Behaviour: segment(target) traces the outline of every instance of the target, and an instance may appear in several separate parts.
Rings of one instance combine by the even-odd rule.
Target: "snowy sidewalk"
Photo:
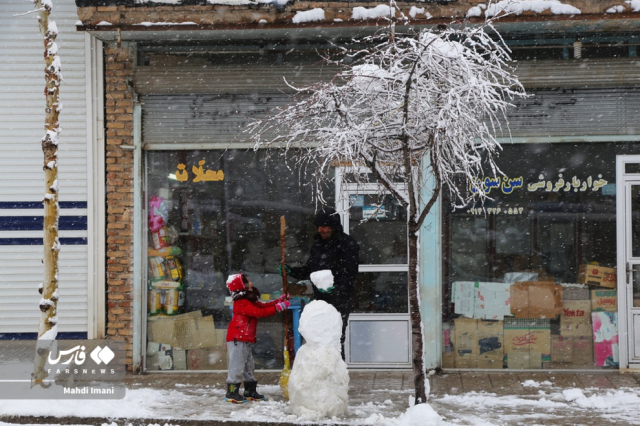
[[[228,426],[291,425],[355,425],[406,426],[438,424],[430,419],[426,421],[405,416],[412,390],[412,372],[366,372],[350,371],[349,412],[340,418],[324,419],[298,417],[290,413],[277,384],[279,373],[261,373],[259,388],[269,401],[236,405],[224,402],[225,374],[211,373],[188,374],[182,373],[131,375],[127,376],[127,395],[123,400],[60,401],[8,400],[0,401],[0,422],[15,424],[150,425],[224,425]],[[611,424],[640,425],[640,375],[613,371],[608,373],[482,372],[459,372],[430,376],[430,404],[442,419],[441,425],[596,425]]]

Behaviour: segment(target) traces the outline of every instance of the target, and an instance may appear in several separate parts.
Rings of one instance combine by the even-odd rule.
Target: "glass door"
[[[350,315],[345,354],[349,365],[355,367],[390,368],[397,367],[405,368],[410,365],[410,333],[408,287],[407,211],[391,194],[379,195],[374,187],[358,186],[342,182],[339,211],[343,211],[342,218],[345,231],[357,241],[360,247],[359,276],[356,284],[354,313]]]
[[[617,218],[618,250],[618,268],[617,286],[620,346],[620,368],[640,368],[640,156],[618,156],[617,163]]]

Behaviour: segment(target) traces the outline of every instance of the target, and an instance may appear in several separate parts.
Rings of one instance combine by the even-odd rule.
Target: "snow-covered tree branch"
[[[417,286],[418,232],[428,213],[435,204],[442,189],[449,190],[458,207],[486,197],[479,179],[487,169],[493,174],[500,173],[493,158],[501,148],[496,138],[510,133],[500,126],[501,121],[514,98],[524,96],[524,90],[508,64],[510,60],[508,49],[484,30],[492,25],[488,20],[482,27],[448,28],[366,38],[361,40],[363,48],[345,52],[353,61],[330,82],[297,89],[298,97],[296,102],[249,126],[255,148],[278,147],[284,152],[296,149],[296,160],[304,167],[314,169],[319,200],[323,199],[321,182],[331,176],[331,168],[340,165],[364,167],[374,175],[373,181],[366,172],[349,174],[353,182],[377,186],[380,195],[390,193],[408,210],[409,248],[409,280],[417,402],[426,402],[422,333]],[[405,192],[397,189],[397,182],[404,183]]]

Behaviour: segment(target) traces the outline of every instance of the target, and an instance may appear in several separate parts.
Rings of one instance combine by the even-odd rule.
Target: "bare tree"
[[[361,40],[363,48],[346,50],[345,55],[354,61],[328,82],[297,89],[297,101],[260,120],[252,122],[247,129],[254,143],[254,149],[278,146],[280,154],[293,151],[299,165],[313,170],[318,201],[323,202],[322,183],[332,176],[331,169],[338,164],[364,168],[369,173],[354,173],[349,176],[355,183],[376,185],[379,197],[391,193],[408,211],[409,286],[413,352],[413,365],[416,403],[427,402],[428,385],[425,375],[423,337],[418,286],[419,230],[443,189],[447,189],[458,207],[466,205],[474,199],[486,197],[482,187],[483,170],[500,173],[493,160],[500,148],[496,135],[501,132],[500,119],[506,119],[506,111],[515,97],[525,96],[523,88],[509,66],[510,56],[500,37],[491,38],[485,30],[493,27],[490,20],[479,27],[442,28],[394,35],[392,24],[383,36],[373,36]],[[397,182],[405,183],[406,192],[398,190]],[[376,180],[367,179],[370,172]]]
[[[57,313],[59,268],[58,261],[60,246],[58,235],[59,209],[58,200],[58,169],[57,165],[58,137],[61,130],[59,122],[59,112],[63,109],[59,99],[59,90],[62,79],[60,60],[58,54],[58,46],[55,42],[58,32],[55,22],[49,19],[53,5],[52,0],[33,0],[38,14],[40,31],[43,37],[45,66],[44,70],[45,84],[44,94],[46,98],[45,115],[45,134],[41,141],[42,148],[44,155],[44,171],[45,193],[43,202],[44,206],[44,226],[43,249],[44,279],[38,290],[42,295],[39,305],[41,314],[38,331],[38,340],[46,344],[56,339],[58,318]],[[46,345],[38,344],[34,362],[34,371],[32,375],[32,386],[38,384],[42,385],[47,373],[44,368],[46,361]]]

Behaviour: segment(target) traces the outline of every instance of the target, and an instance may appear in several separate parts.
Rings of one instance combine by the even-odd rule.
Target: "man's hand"
[[[291,270],[289,266],[285,264],[284,267],[284,269],[287,275],[289,275],[291,271]],[[278,271],[281,276],[283,275],[283,266],[281,263],[278,267]]]

